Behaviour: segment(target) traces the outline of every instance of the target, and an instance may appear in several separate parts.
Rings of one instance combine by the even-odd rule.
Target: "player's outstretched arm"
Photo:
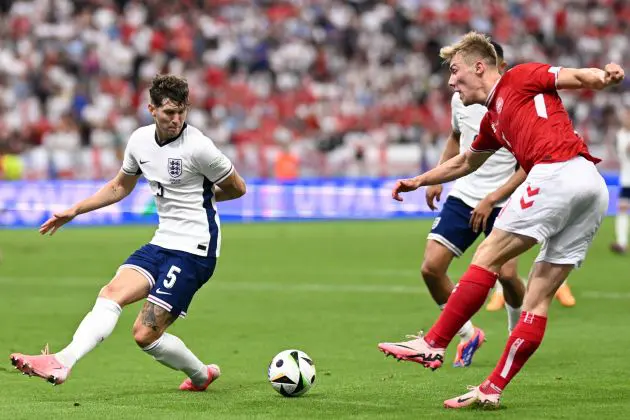
[[[618,84],[624,79],[625,75],[623,68],[615,63],[609,63],[603,69],[595,68],[561,68],[558,74],[556,85],[556,89],[585,89],[600,90],[610,86]]]
[[[474,232],[486,231],[487,221],[497,203],[501,202],[512,194],[525,180],[527,176],[526,172],[520,167],[508,180],[507,182],[496,190],[489,194],[480,202],[478,204],[472,212],[469,224]]]
[[[460,154],[435,168],[423,174],[417,176],[413,178],[398,180],[395,185],[392,191],[392,198],[398,201],[404,201],[399,193],[413,191],[422,186],[433,185],[439,184],[461,178],[473,172],[481,166],[494,152],[476,152],[468,151],[463,154]]]
[[[451,133],[447,139],[444,149],[442,152],[438,165],[440,165],[445,162],[458,155],[459,153],[460,139],[461,133],[452,130]],[[428,207],[433,210],[438,209],[433,201],[440,201],[443,188],[441,184],[427,187],[425,194]]]
[[[90,197],[77,203],[69,209],[54,213],[53,216],[41,225],[39,231],[43,235],[49,232],[52,236],[60,227],[69,222],[78,215],[92,211],[109,205],[118,202],[128,195],[134,188],[140,175],[128,175],[121,171],[116,176]]]
[[[246,193],[246,184],[244,180],[236,170],[236,169],[223,181],[215,186],[215,201],[219,202],[231,200],[236,199],[242,196]]]

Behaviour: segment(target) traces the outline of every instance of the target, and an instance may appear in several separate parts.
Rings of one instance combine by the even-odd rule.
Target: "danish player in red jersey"
[[[400,193],[413,191],[422,186],[438,184],[456,179],[475,171],[494,152],[503,146],[512,152],[521,166],[528,174],[526,181],[514,192],[495,223],[493,231],[479,246],[468,269],[451,295],[443,312],[428,333],[408,342],[408,346],[418,351],[412,360],[434,369],[441,367],[445,349],[462,325],[479,310],[497,279],[497,272],[504,263],[541,242],[541,250],[531,271],[520,320],[510,336],[503,354],[495,369],[481,385],[471,388],[470,392],[444,402],[446,408],[460,408],[475,404],[496,407],[505,388],[539,346],[545,331],[548,309],[557,289],[565,280],[573,268],[580,265],[608,207],[608,190],[595,165],[599,160],[590,154],[586,145],[574,129],[557,91],[561,89],[589,89],[598,90],[620,83],[624,77],[624,69],[612,62],[603,68],[565,68],[536,63],[517,65],[501,76],[498,70],[496,51],[486,36],[471,31],[458,42],[441,50],[440,55],[449,65],[450,72],[449,85],[457,92],[465,105],[479,103],[489,108],[482,121],[479,134],[468,151],[417,177],[397,181],[392,193],[394,200],[403,201]]]

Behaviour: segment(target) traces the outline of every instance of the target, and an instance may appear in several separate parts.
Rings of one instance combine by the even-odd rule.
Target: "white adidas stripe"
[[[506,378],[511,368],[516,354],[521,345],[525,342],[523,338],[517,338],[510,348],[510,350],[504,366],[500,374],[501,378]]]

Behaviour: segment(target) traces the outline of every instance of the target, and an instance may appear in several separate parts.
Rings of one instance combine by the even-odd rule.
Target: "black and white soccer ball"
[[[316,372],[313,360],[305,353],[299,350],[293,349],[289,349],[278,353],[272,360],[268,369],[268,379],[275,390],[285,397],[294,397],[302,395],[308,391],[313,385],[315,381]]]

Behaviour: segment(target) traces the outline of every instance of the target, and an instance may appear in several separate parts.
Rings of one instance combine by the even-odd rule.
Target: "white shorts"
[[[595,234],[599,228],[607,210],[609,197],[607,186],[593,163],[581,157],[577,157],[565,162],[535,165],[522,185],[515,191],[495,222],[495,227],[502,230],[535,238],[542,246],[536,262],[543,261],[558,264],[580,265],[584,259]]]

